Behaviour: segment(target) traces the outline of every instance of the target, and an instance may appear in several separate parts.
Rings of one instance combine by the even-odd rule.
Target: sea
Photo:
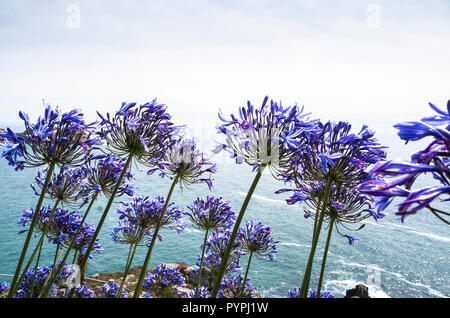
[[[403,223],[395,213],[395,205],[391,205],[387,211],[388,215],[377,223],[372,218],[365,221],[366,225],[361,231],[349,233],[360,239],[350,246],[348,240],[335,232],[331,240],[326,267],[323,289],[330,291],[337,297],[343,297],[347,289],[354,288],[359,282],[368,286],[370,296],[376,298],[450,297],[450,256],[449,252],[450,236],[449,227],[425,210],[406,218]],[[249,272],[250,281],[260,292],[263,297],[287,297],[288,291],[300,287],[310,249],[313,221],[304,218],[303,207],[299,205],[287,205],[285,200],[289,194],[275,194],[276,190],[288,187],[281,182],[274,179],[267,168],[256,189],[245,214],[244,221],[255,219],[272,228],[274,238],[279,242],[277,246],[278,252],[276,259],[271,260],[260,257],[253,258]],[[24,209],[34,208],[38,199],[29,185],[38,171],[34,168],[16,172],[3,158],[0,162],[0,281],[10,282],[15,269],[26,234],[17,234],[23,227],[17,223]],[[210,191],[205,184],[193,185],[189,188],[175,189],[172,199],[176,204],[186,207],[197,198],[209,195],[220,196],[229,201],[234,211],[238,213],[254,176],[250,166],[243,164],[239,165],[230,160],[219,160],[217,173],[213,176],[214,188]],[[162,263],[184,262],[195,265],[205,233],[191,226],[186,218],[186,229],[179,234],[174,230],[162,230],[163,240],[157,242],[152,255],[150,268]],[[128,246],[114,243],[109,236],[118,222],[117,209],[123,201],[127,201],[130,197],[119,197],[112,206],[99,237],[104,247],[103,254],[95,254],[89,262],[88,275],[100,272],[115,272],[124,270],[128,250]],[[136,195],[155,197],[159,195],[166,196],[171,183],[169,179],[160,177],[156,174],[149,176],[145,167],[134,165]],[[322,231],[311,278],[311,288],[315,289],[317,285],[326,231]],[[106,198],[98,199],[88,218],[89,222],[97,223],[106,204]],[[41,264],[49,264],[53,261],[55,246],[47,242],[41,257]],[[146,252],[146,247],[140,247],[137,251],[133,266],[142,265]],[[247,266],[247,255],[241,258],[242,270]],[[418,186],[426,186],[432,179],[426,179]],[[448,211],[448,206],[441,203],[440,208]],[[38,240],[34,237],[33,244]]]

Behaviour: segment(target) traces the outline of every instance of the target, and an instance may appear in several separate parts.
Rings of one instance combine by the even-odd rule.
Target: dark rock
[[[362,284],[358,284],[355,288],[346,290],[346,296],[345,294],[344,298],[370,298],[368,291],[368,287]]]

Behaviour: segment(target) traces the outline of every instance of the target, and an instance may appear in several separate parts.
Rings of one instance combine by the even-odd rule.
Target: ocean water
[[[347,288],[352,288],[359,282],[366,284],[372,297],[450,297],[450,260],[449,251],[450,235],[448,226],[438,220],[427,211],[408,218],[403,224],[394,214],[391,206],[387,217],[378,224],[369,219],[365,228],[355,234],[360,239],[352,246],[335,232],[330,246],[323,288],[331,291],[338,297],[343,297]],[[301,206],[288,206],[285,202],[287,195],[275,195],[275,191],[284,187],[282,183],[273,179],[269,172],[265,171],[250,203],[244,221],[251,218],[256,219],[273,228],[273,236],[279,241],[277,258],[273,260],[254,258],[249,273],[250,280],[259,290],[264,297],[286,297],[287,291],[300,286],[307,260],[311,240],[312,220],[304,219]],[[35,206],[37,199],[29,185],[36,173],[36,168],[16,173],[4,160],[0,160],[0,182],[0,274],[13,274],[26,234],[18,235],[21,227],[17,222],[23,210]],[[191,203],[196,197],[214,194],[229,200],[234,210],[238,212],[254,176],[249,166],[223,162],[218,164],[219,171],[214,177],[215,188],[210,192],[206,185],[196,185],[186,189],[176,189],[172,199],[178,204],[184,206]],[[150,266],[152,267],[164,262],[178,262],[195,263],[203,238],[203,233],[187,224],[185,231],[179,234],[175,231],[163,230],[164,240],[156,243]],[[118,221],[116,210],[122,200],[127,200],[127,196],[118,199],[109,214],[100,235],[105,251],[100,255],[95,254],[89,263],[88,276],[97,272],[123,271],[128,250],[127,246],[113,243],[109,235]],[[156,174],[148,177],[144,168],[135,167],[137,194],[153,197],[159,195],[166,196],[171,180],[159,178]],[[103,199],[96,203],[88,220],[97,224],[107,200]],[[47,244],[43,254],[41,264],[48,264],[53,260],[54,246]],[[143,246],[138,250],[133,266],[142,264],[146,250]],[[313,271],[311,286],[315,288],[320,264],[316,261]],[[316,255],[323,255],[324,234]],[[9,277],[2,276],[0,281],[11,281]],[[241,263],[245,267],[248,258],[243,257]]]

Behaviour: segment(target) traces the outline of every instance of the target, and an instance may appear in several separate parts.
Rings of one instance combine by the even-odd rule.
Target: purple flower
[[[62,166],[59,172],[52,175],[49,181],[46,191],[48,197],[54,201],[59,200],[61,203],[66,204],[71,207],[78,207],[77,203],[79,199],[79,193],[81,186],[81,181],[77,172],[77,170]],[[39,196],[44,185],[47,174],[48,168],[38,171],[38,174],[35,178],[35,184],[32,183],[31,186],[37,196]],[[37,191],[36,186],[40,188],[39,192]]]
[[[48,277],[52,271],[53,264],[48,265],[50,266],[38,267],[36,271],[34,267],[29,269],[26,273],[16,292],[14,296],[16,298],[34,298],[38,296],[47,286],[48,281]],[[61,293],[60,289],[56,286],[64,285],[69,278],[72,274],[72,271],[68,265],[64,265],[63,269],[56,279],[55,284],[51,289],[49,297],[58,297]],[[60,267],[59,263],[57,266]]]
[[[153,236],[153,232],[158,225],[164,209],[165,199],[159,196],[152,200],[148,197],[139,196],[141,197],[133,197],[131,202],[122,202],[125,208],[117,210],[120,219],[119,225],[115,227],[111,235],[114,242],[126,244],[138,243],[139,245],[143,241],[147,244]],[[163,228],[175,229],[179,232],[183,231],[184,227],[182,223],[182,219],[184,212],[181,208],[175,205],[172,201],[168,205],[161,224]],[[161,241],[162,236],[158,235]]]
[[[220,285],[220,289],[218,295],[219,298],[256,298],[257,289],[250,284],[250,279],[246,279],[244,291],[243,289],[244,277],[241,275],[237,276],[230,276],[223,279]]]
[[[433,201],[437,199],[444,201],[450,200],[450,168],[450,100],[447,104],[447,112],[430,103],[430,107],[439,115],[422,118],[421,122],[413,122],[401,123],[394,126],[399,130],[399,136],[408,141],[415,141],[431,135],[433,139],[425,149],[413,154],[410,162],[398,160],[391,160],[380,162],[369,171],[371,179],[360,185],[359,190],[363,193],[375,196],[376,200],[375,209],[378,213],[384,210],[396,198],[401,198],[402,202],[398,205],[396,215],[400,215],[403,223],[406,216],[414,214],[423,209],[427,209],[445,223],[450,224],[445,218],[448,217],[448,213],[432,206]],[[432,186],[412,190],[417,179],[422,175],[429,173],[441,184],[437,186]]]
[[[91,198],[96,193],[102,193],[109,198],[112,194],[113,190],[117,183],[120,175],[125,165],[125,159],[119,157],[112,154],[108,155],[100,155],[89,158],[86,164],[78,169],[78,172],[82,181],[81,196],[87,199]],[[118,189],[116,196],[121,196],[125,194],[132,197],[134,191],[133,187],[127,183],[135,177],[131,173],[131,168],[129,167]]]
[[[182,298],[211,298],[211,291],[207,288],[202,286],[202,287],[199,288],[198,291],[197,297],[196,296],[196,291],[197,289],[195,288],[188,293],[183,295]]]
[[[291,298],[299,298],[299,296],[300,290],[295,288],[294,290],[289,290],[288,292],[288,296]],[[324,292],[320,292],[320,298],[334,298],[334,295],[329,291],[322,291]],[[307,298],[316,298],[317,296],[317,290],[311,290],[311,289],[308,291]]]
[[[186,214],[194,225],[203,230],[222,231],[229,229],[234,223],[236,217],[229,204],[229,201],[223,201],[221,197],[207,196],[206,200],[198,198],[187,208],[192,212],[187,212]]]
[[[360,240],[359,239],[354,237],[350,235],[342,235],[346,237],[347,237],[348,240],[350,245],[354,245],[354,243],[356,240]]]
[[[316,121],[309,121],[306,114],[297,105],[290,107],[283,107],[281,103],[270,101],[270,106],[268,103],[268,97],[266,96],[260,108],[256,108],[248,101],[246,107],[240,107],[238,110],[239,118],[232,114],[230,119],[227,119],[219,112],[219,119],[224,123],[218,126],[218,133],[225,136],[225,143],[220,143],[214,152],[216,153],[223,149],[230,153],[232,158],[239,164],[245,162],[250,165],[256,170],[260,166],[269,166],[274,177],[278,177],[279,174],[289,162],[292,155],[302,146],[306,139],[305,132],[314,129]]]
[[[262,223],[258,221],[251,220],[246,223],[245,227],[239,229],[239,231],[237,235],[237,239],[241,248],[246,251],[257,254],[263,256],[269,256],[270,261],[274,259],[277,253],[276,245],[278,242],[273,239],[272,235],[272,231],[270,227],[265,227]]]
[[[160,158],[161,158],[174,141],[174,137],[178,134],[180,127],[176,127],[170,121],[171,117],[166,111],[166,106],[163,104],[158,104],[155,98],[153,101],[139,106],[135,103],[128,103],[124,102],[118,112],[112,117],[108,114],[104,116],[98,113],[101,119],[101,129],[98,133],[100,137],[106,140],[108,148],[112,153],[122,157],[128,157],[131,153],[135,159],[142,164],[147,165],[151,165]]]
[[[204,262],[203,266],[208,269],[215,276],[217,273],[221,264],[221,262],[230,239],[231,233],[227,231],[228,232],[219,232],[215,233],[208,238],[206,244],[206,254],[204,258]],[[235,241],[226,266],[225,270],[225,274],[241,270],[239,261],[241,256],[246,254],[239,249],[239,242]],[[202,244],[201,248],[204,246]],[[198,258],[200,261],[200,256]]]
[[[109,281],[103,285],[101,290],[97,291],[96,290],[95,296],[99,298],[115,298],[117,295],[119,291],[120,287],[120,285],[112,281]],[[122,298],[126,298],[128,294],[126,291],[123,291],[121,295]]]
[[[165,298],[172,298],[182,293],[177,289],[185,286],[185,279],[177,268],[173,268],[166,265],[167,264],[163,264],[158,266],[153,270],[146,275],[143,286],[144,290],[152,292],[160,297]]]
[[[206,183],[211,190],[212,186],[212,182],[211,175],[217,171],[216,165],[203,153],[198,150],[196,141],[193,139],[182,139],[180,138],[166,151],[163,157],[159,162],[155,163],[158,167],[148,171],[149,175],[154,173],[156,170],[160,170],[160,177],[168,176],[171,179],[178,177],[179,181],[181,187],[187,187],[193,184],[202,183]],[[204,175],[209,174],[209,176]]]
[[[67,113],[62,114],[47,105],[44,116],[38,118],[36,123],[32,125],[27,114],[20,112],[19,115],[24,122],[25,130],[22,134],[15,134],[9,127],[1,136],[5,141],[1,146],[6,148],[2,155],[17,170],[22,170],[25,166],[30,167],[36,167],[48,164],[52,162],[60,166],[64,165],[75,166],[83,162],[85,157],[98,142],[98,140],[91,137],[94,124],[85,124],[82,113],[77,110],[73,110]]]

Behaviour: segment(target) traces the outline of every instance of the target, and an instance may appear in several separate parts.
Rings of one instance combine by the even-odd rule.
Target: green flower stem
[[[58,276],[61,272],[68,257],[75,244],[76,240],[89,213],[92,207],[98,196],[98,195],[97,191],[92,198],[90,203],[77,229],[77,230],[70,243],[62,260],[60,265],[59,265],[54,277],[52,277],[50,281],[48,287],[47,285],[45,289],[43,294],[45,298],[46,297],[47,297],[52,285],[55,281]],[[75,251],[74,258],[74,260],[77,253]],[[74,262],[73,260],[72,265]]]
[[[201,260],[198,274],[197,281],[195,296],[196,299],[198,296],[198,291],[200,287],[201,279],[202,268],[203,268],[204,255],[206,247],[207,239],[209,230],[207,227],[206,231],[203,244]]]
[[[133,153],[130,153],[123,169],[120,175],[117,183],[109,199],[104,211],[98,224],[96,230],[88,247],[84,255],[80,265],[80,269],[82,272],[89,258],[90,253],[93,247],[101,229],[111,207],[120,186],[127,170],[131,163],[133,158]],[[73,287],[69,295],[69,299],[73,297],[75,291],[75,287]]]
[[[37,272],[38,266],[39,266],[40,258],[42,250],[43,243],[41,244],[40,245],[39,250],[35,266],[35,268],[32,280],[32,285],[30,291],[31,289],[30,295],[32,298],[34,287],[34,283]]]
[[[40,248],[43,243],[45,237],[49,230],[50,226],[52,220],[57,207],[61,201],[58,199],[53,207],[52,211],[47,222],[47,223],[35,248],[20,277],[13,291],[13,295],[14,295],[24,278],[36,254]],[[35,212],[35,214],[39,214],[37,213]]]
[[[162,225],[163,219],[172,195],[174,189],[179,179],[179,175],[177,175],[173,181],[170,189],[161,215],[158,223],[153,234],[150,246],[147,252],[144,262],[133,297],[135,298],[139,298],[141,293],[142,287],[146,274],[148,266],[150,261],[153,248],[157,239],[159,230]]]
[[[327,184],[323,199],[322,208],[317,226],[312,244],[308,261],[299,295],[300,298],[306,298],[307,296],[312,269],[315,252],[320,234],[320,230],[321,230],[324,217],[328,203],[330,195],[331,189],[331,178],[329,177],[327,181]],[[317,219],[317,214],[316,217]]]
[[[124,273],[124,276],[121,283],[120,288],[116,296],[116,298],[120,298],[122,294],[123,288],[124,290],[124,285],[133,261],[135,254],[136,251],[139,244],[139,239],[134,245],[134,249],[133,246],[133,244],[130,245],[130,248],[128,256],[127,262]]]
[[[223,257],[215,280],[213,289],[212,298],[216,298],[220,287],[220,283],[221,283],[232,248],[236,238],[239,227],[251,198],[256,187],[259,181],[263,171],[266,165],[261,165],[256,175],[244,201],[239,214],[237,218],[228,244],[225,253]]]
[[[54,264],[52,268],[43,285],[44,286],[46,286],[48,282],[49,278],[53,277],[54,270],[55,266],[59,260],[64,250],[64,247],[62,247],[60,252],[55,254],[55,259]],[[41,297],[44,291],[43,289],[38,296],[39,299]],[[57,250],[58,252],[58,249]]]
[[[8,298],[12,298],[14,295],[16,289],[17,283],[26,254],[30,243],[34,228],[36,224],[39,212],[42,206],[43,201],[47,190],[50,179],[53,173],[55,167],[55,163],[51,162],[48,169],[46,178],[44,182],[38,202],[35,209],[35,213],[31,222],[29,230],[25,241],[13,279],[11,283],[10,289],[8,294]]]
[[[240,294],[243,295],[245,291],[245,288],[248,275],[249,269],[250,267],[253,254],[253,251],[251,251],[250,254],[247,267],[246,270],[242,287]]]
[[[331,239],[334,223],[334,219],[333,217],[330,221],[330,222],[327,239],[325,248],[322,262],[320,275],[319,280],[316,297],[319,298],[320,298],[320,293],[322,285],[324,274],[326,263],[328,250]]]

